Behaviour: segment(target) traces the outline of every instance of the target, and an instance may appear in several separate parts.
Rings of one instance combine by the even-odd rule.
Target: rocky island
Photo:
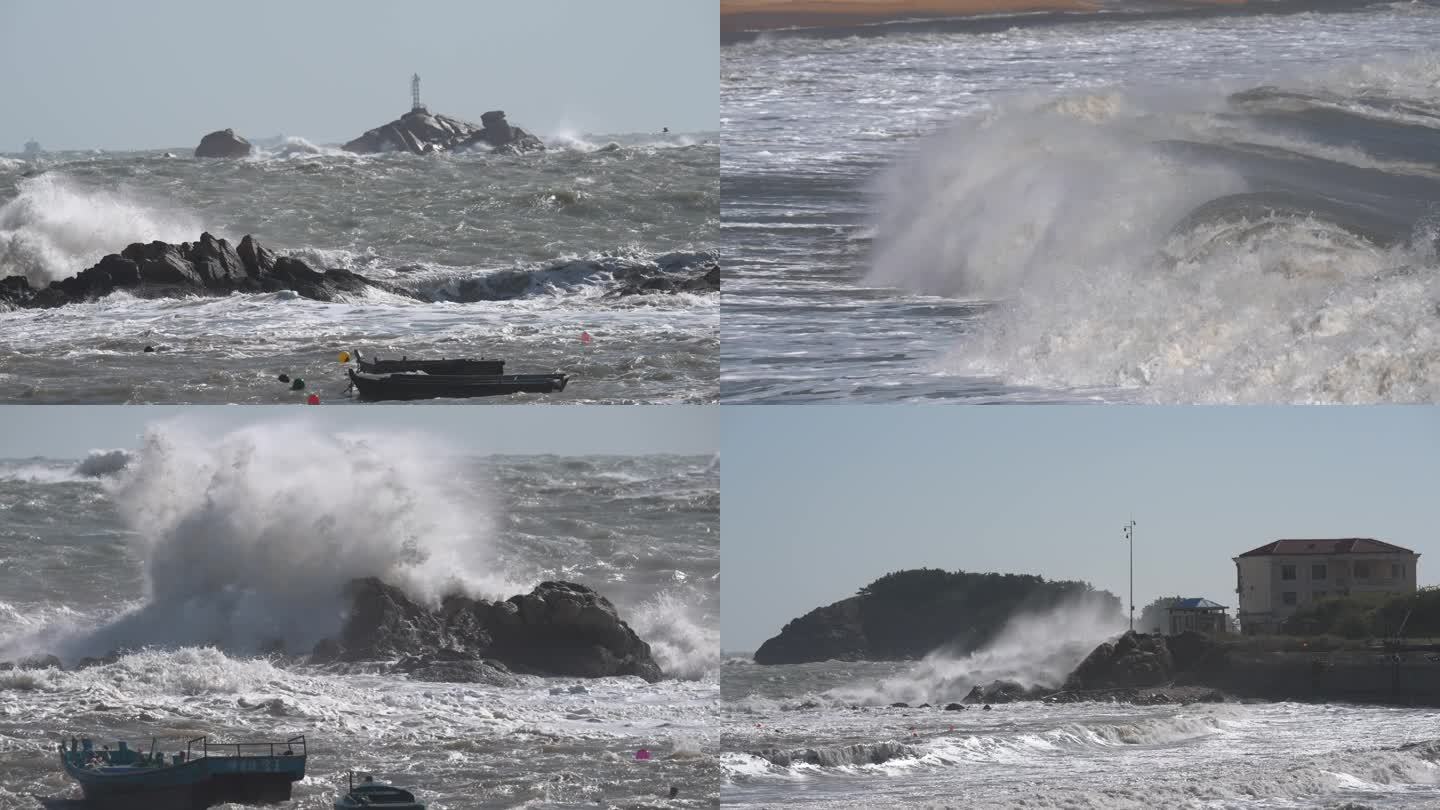
[[[481,126],[445,115],[432,115],[424,107],[419,107],[388,123],[372,129],[342,146],[347,151],[363,154],[387,152],[409,152],[413,154],[425,154],[448,151],[464,151],[479,147],[507,154],[515,154],[544,150],[545,146],[538,138],[522,129],[507,124],[503,110],[483,113]]]
[[[228,128],[223,130],[212,132],[204,136],[194,152],[194,158],[237,158],[249,156],[253,149],[252,144],[242,137],[236,134],[233,129]]]
[[[987,644],[1018,611],[1044,611],[1064,602],[1079,608],[1090,606],[1120,615],[1120,598],[1080,581],[1046,581],[1040,576],[990,573],[950,572],[937,569],[916,569],[889,573],[861,589],[856,595],[815,610],[786,624],[780,634],[766,641],[753,656],[758,664],[788,664],[836,660],[903,660],[919,658],[944,645],[962,654]]]

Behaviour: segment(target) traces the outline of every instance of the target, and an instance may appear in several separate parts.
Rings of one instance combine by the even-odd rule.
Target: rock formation
[[[165,296],[289,290],[307,298],[328,302],[343,293],[356,293],[372,287],[415,298],[412,292],[365,278],[342,268],[318,272],[297,258],[277,255],[246,235],[235,248],[226,240],[216,238],[207,232],[197,242],[173,244],[158,241],[132,244],[118,254],[107,255],[96,265],[41,289],[34,289],[22,275],[0,279],[0,305],[22,308],[47,308],[96,299],[122,288],[138,296]]]
[[[816,609],[786,624],[779,635],[766,641],[755,654],[757,664],[787,664],[829,660],[903,660],[919,658],[942,646],[959,654],[978,649],[994,638],[1016,614],[1045,612],[1063,606],[1069,609],[1094,609],[1120,617],[1120,599],[1083,582],[1047,581],[1039,576],[918,569],[890,573],[862,588],[856,596]]]
[[[422,107],[406,113],[396,120],[370,130],[342,146],[347,151],[364,154],[397,151],[424,154],[445,151],[460,151],[480,146],[512,154],[543,150],[545,145],[536,137],[507,123],[503,111],[488,112],[482,115],[482,126],[444,115],[433,115]]]
[[[653,683],[663,676],[648,647],[618,615],[612,603],[585,586],[564,582],[544,582],[529,593],[494,603],[456,595],[446,597],[435,612],[408,598],[400,589],[371,578],[352,582],[348,592],[351,608],[339,637],[319,642],[311,657],[317,662],[390,660],[401,658],[396,668],[435,680],[496,680],[511,672],[588,677],[635,675]]]
[[[494,603],[458,595],[447,596],[435,611],[411,599],[402,590],[372,577],[353,581],[345,589],[349,607],[340,635],[317,642],[307,661],[314,664],[371,662],[419,680],[486,683],[503,687],[518,682],[515,673],[592,678],[633,675],[653,683],[664,677],[647,644],[620,618],[613,604],[587,586],[565,582],[542,582],[529,593]],[[63,668],[60,658],[48,654],[0,664],[0,670]],[[106,657],[81,659],[76,669],[114,663],[117,653]],[[273,655],[284,658],[278,646]]]
[[[226,129],[212,132],[204,136],[194,152],[195,158],[232,158],[245,157],[251,154],[252,146],[246,139],[236,134],[233,129]]]
[[[72,277],[36,289],[22,276],[0,277],[0,308],[46,308],[100,298],[121,288],[135,295],[153,297],[289,290],[307,298],[329,302],[341,294],[375,288],[423,302],[446,301],[465,303],[508,300],[558,290],[598,286],[607,289],[606,298],[686,292],[699,293],[720,292],[720,270],[715,253],[670,253],[651,261],[612,257],[569,261],[538,269],[505,270],[446,281],[420,289],[369,279],[344,269],[317,271],[295,257],[278,256],[247,235],[236,247],[205,232],[196,243],[136,243]]]
[[[754,655],[754,660],[760,664],[777,664],[800,663],[829,660],[864,660],[869,652],[869,645],[861,622],[860,597],[852,597],[828,606],[816,609],[786,624],[780,634],[764,642]]]

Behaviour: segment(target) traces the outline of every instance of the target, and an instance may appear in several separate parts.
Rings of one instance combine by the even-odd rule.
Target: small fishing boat
[[[152,739],[150,752],[135,752],[122,741],[117,743],[117,750],[95,750],[91,739],[71,739],[68,751],[63,741],[59,746],[63,770],[79,783],[89,807],[99,810],[200,810],[225,803],[264,804],[290,800],[293,783],[304,778],[306,759],[304,735],[299,735],[280,742],[213,744],[204,736],[187,741],[185,751],[166,756]]]
[[[373,374],[419,372],[435,375],[503,375],[504,360],[468,359],[453,359],[423,360],[404,358],[397,360],[385,360],[379,359],[365,360],[357,350],[354,355],[360,372]]]
[[[355,783],[355,775],[352,771],[349,776],[348,792],[334,802],[334,809],[339,810],[352,810],[356,808],[365,808],[376,807],[388,810],[425,810],[425,805],[417,801],[412,793],[392,785],[374,782],[372,777],[366,773],[360,783]]]
[[[559,373],[522,375],[446,375],[419,373],[370,374],[347,369],[350,380],[361,400],[409,400],[445,397],[462,398],[506,395],[518,393],[549,393],[563,391],[568,381],[568,375]]]

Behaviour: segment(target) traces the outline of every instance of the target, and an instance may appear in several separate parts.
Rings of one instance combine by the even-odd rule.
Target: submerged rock
[[[251,154],[253,147],[246,139],[236,134],[233,129],[228,128],[223,130],[212,132],[204,136],[194,152],[195,158],[234,158],[245,157]]]
[[[60,658],[52,654],[36,655],[12,661],[0,662],[0,671],[8,671],[16,669],[64,669],[63,663]]]
[[[587,677],[634,675],[654,683],[663,676],[648,647],[619,616],[612,603],[585,586],[563,582],[544,582],[529,593],[495,603],[456,595],[445,598],[437,611],[418,604],[398,588],[370,577],[350,583],[347,594],[352,606],[339,638],[322,641],[314,650],[312,660],[348,662],[402,658],[395,668],[423,679],[495,683],[511,678],[510,672]]]
[[[519,128],[510,126],[505,120],[503,110],[483,114],[481,126],[456,118],[430,113],[422,107],[410,111],[393,121],[370,130],[342,146],[347,151],[364,154],[400,151],[420,154],[467,149],[478,146],[514,154],[544,150],[544,144],[539,139]]]

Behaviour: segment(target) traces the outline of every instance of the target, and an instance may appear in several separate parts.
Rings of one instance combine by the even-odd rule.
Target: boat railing
[[[306,743],[304,734],[291,737],[282,742],[238,743],[208,743],[208,736],[197,737],[186,742],[186,761],[190,760],[197,756],[204,757],[257,757],[306,756]]]

